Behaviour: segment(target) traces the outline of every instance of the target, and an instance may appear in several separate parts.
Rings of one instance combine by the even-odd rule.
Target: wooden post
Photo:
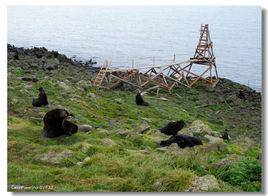
[[[132,68],[134,68],[134,59],[132,59]]]
[[[155,66],[155,57],[153,55],[153,66]]]
[[[173,63],[175,63],[176,59],[176,55],[174,53],[173,59]]]

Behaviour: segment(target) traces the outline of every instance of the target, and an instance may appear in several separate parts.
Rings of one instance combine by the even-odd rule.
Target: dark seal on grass
[[[33,98],[32,103],[33,106],[35,107],[39,107],[48,105],[47,97],[45,92],[43,88],[41,87],[37,90],[39,90],[39,93],[38,98]]]
[[[43,119],[44,123],[44,136],[47,137],[52,138],[57,137],[63,135],[69,135],[69,136],[76,133],[78,129],[77,125],[76,125],[73,123],[68,121],[67,118],[68,116],[72,116],[67,110],[61,109],[54,109],[46,113]]]
[[[199,138],[186,135],[185,135],[179,134],[181,135],[175,135],[171,136],[168,140],[164,140],[160,142],[160,146],[168,146],[172,144],[173,143],[177,143],[180,148],[191,147],[198,145],[202,145],[203,144],[201,140]]]
[[[139,91],[136,96],[136,104],[138,105],[145,106],[149,106],[149,103],[144,101],[143,97],[141,95]]]
[[[185,122],[183,120],[179,120],[181,121],[170,122],[164,127],[160,129],[160,132],[165,134],[168,135],[176,135],[178,132],[179,131],[185,126]]]

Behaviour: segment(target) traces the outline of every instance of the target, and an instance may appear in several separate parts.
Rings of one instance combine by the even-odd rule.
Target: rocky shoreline
[[[36,47],[30,48],[16,47],[13,45],[8,44],[7,47],[8,55],[8,59],[20,60],[20,56],[27,56],[27,57],[36,59],[37,60],[33,63],[29,65],[29,68],[41,68],[45,70],[53,70],[57,69],[60,64],[64,64],[65,63],[84,68],[91,72],[95,73],[99,71],[99,67],[94,67],[93,65],[97,62],[93,62],[91,58],[90,60],[84,62],[80,60],[80,61],[77,60],[73,58],[68,58],[66,55],[58,53],[58,51],[49,51],[44,47]],[[53,62],[49,62],[48,59],[54,59],[57,61]]]

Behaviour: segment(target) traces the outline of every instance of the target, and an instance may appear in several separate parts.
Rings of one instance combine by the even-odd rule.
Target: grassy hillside
[[[261,191],[261,107],[261,99],[260,94],[246,87],[223,78],[214,91],[201,84],[191,89],[184,87],[179,87],[171,93],[160,91],[160,97],[165,97],[169,101],[162,101],[153,93],[143,96],[150,103],[150,107],[140,107],[135,104],[135,91],[95,89],[91,84],[95,76],[79,64],[71,61],[61,55],[38,49],[27,50],[14,48],[9,50],[8,63],[8,191],[80,191],[94,192],[141,191],[145,192],[174,191],[217,191],[221,192],[252,191]],[[72,136],[65,136],[52,139],[42,137],[43,117],[46,112],[55,108],[63,108],[75,115],[76,124],[86,124],[94,126],[91,132],[79,132]],[[186,127],[181,132],[188,134],[196,133],[204,137],[204,145],[181,149],[176,144],[161,149],[157,142],[165,137],[157,129],[163,127],[168,121],[183,119],[186,123]],[[48,97],[49,106],[38,108],[31,107],[32,97],[37,97],[40,85],[44,88]],[[218,138],[219,133],[225,129],[229,129],[232,138],[230,142],[225,142]],[[241,100],[236,95],[241,88],[245,94],[248,100]],[[38,78],[38,82],[23,81],[21,77],[33,77]],[[45,65],[54,65],[52,70],[46,69]],[[140,133],[146,128],[145,134]]]

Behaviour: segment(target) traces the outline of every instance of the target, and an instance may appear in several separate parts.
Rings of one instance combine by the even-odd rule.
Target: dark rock
[[[15,52],[14,56],[13,56],[15,60],[20,60],[18,52]]]
[[[51,55],[52,54],[54,58],[58,58],[59,54],[58,51],[51,51]]]
[[[240,90],[238,95],[236,96],[239,98],[243,100],[247,100],[247,99],[244,93],[242,93],[244,92]]]
[[[95,64],[97,64],[97,62],[93,60],[92,61],[92,57],[90,60],[85,62],[86,67],[87,66],[91,66]]]
[[[22,77],[21,80],[26,81],[36,82],[39,80],[35,77]]]

